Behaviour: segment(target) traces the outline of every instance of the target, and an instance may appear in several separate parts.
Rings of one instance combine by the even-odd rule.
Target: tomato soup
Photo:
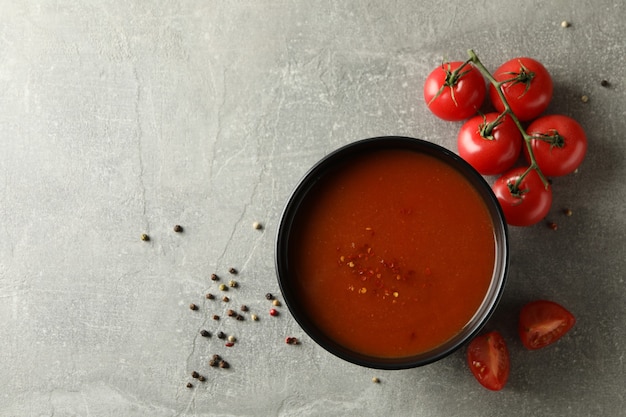
[[[416,355],[438,347],[458,334],[470,321],[485,298],[493,278],[496,253],[494,227],[487,206],[477,191],[460,172],[434,156],[406,149],[384,149],[354,155],[319,180],[300,205],[289,238],[289,256],[294,295],[312,323],[328,337],[347,349],[368,356],[384,358],[398,358]]]

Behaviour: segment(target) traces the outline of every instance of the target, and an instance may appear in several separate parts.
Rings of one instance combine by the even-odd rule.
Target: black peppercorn
[[[265,297],[267,300],[271,300],[273,299],[273,295],[271,293],[267,293],[265,296]]]
[[[211,280],[215,281],[219,279],[219,278],[214,272],[213,275],[212,273],[210,277],[211,279]]]
[[[175,225],[173,229],[175,231],[173,232],[179,233],[183,232],[183,230],[182,226],[178,225]]]
[[[191,374],[192,378],[196,378],[196,380],[199,376],[198,372],[194,371]]]
[[[190,382],[189,381],[186,385],[187,388],[193,388],[193,384]]]
[[[212,318],[214,320],[219,320],[219,316],[217,315],[213,315]]]
[[[227,315],[230,317],[234,317],[236,314],[234,310],[230,309],[228,310],[227,311]]]
[[[202,382],[206,381],[206,378],[204,376],[200,375],[198,378],[198,380]]]
[[[196,304],[192,303],[189,306],[189,308],[192,310],[197,310],[198,308],[198,306]]]
[[[220,331],[217,333],[217,337],[220,339],[224,339],[226,338],[226,334],[224,332]]]
[[[206,330],[205,331],[204,329],[200,331],[200,335],[203,337],[210,337],[210,333]]]
[[[219,367],[221,368],[225,368],[223,369],[229,368],[229,363],[224,360],[220,360],[219,363]]]
[[[214,299],[214,298],[213,294],[209,293],[206,294],[206,299]]]
[[[248,311],[248,307],[245,305],[243,305],[240,307],[241,311],[246,312]]]
[[[229,273],[234,275],[238,273],[238,272],[235,268],[231,267],[228,271]]]
[[[239,314],[238,315],[237,313],[236,318],[238,321],[242,321],[244,320],[244,316],[243,316]]]

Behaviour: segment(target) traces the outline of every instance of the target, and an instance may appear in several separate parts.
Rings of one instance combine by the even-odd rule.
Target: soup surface
[[[482,303],[492,278],[495,260],[495,238],[487,207],[477,192],[461,174],[437,158],[417,152],[398,149],[359,154],[318,183],[302,204],[289,239],[290,268],[297,297],[316,326],[329,337],[350,350],[377,357],[395,358],[415,355],[439,346],[457,334],[469,321]]]

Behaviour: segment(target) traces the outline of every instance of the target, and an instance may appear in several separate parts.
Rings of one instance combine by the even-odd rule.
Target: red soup
[[[360,154],[319,181],[300,206],[290,237],[290,269],[293,273],[294,294],[313,324],[328,337],[350,350],[373,357],[398,358],[417,355],[437,347],[454,337],[472,318],[485,298],[493,276],[496,247],[493,224],[486,205],[474,187],[457,171],[436,157],[410,150],[392,149]]]

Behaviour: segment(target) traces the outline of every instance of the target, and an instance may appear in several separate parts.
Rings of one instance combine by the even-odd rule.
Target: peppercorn
[[[241,321],[245,320],[244,319],[244,316],[240,314],[237,314],[236,316],[236,320]]]
[[[258,320],[258,316],[256,314],[252,314],[251,317],[251,318],[253,321],[257,321]]]
[[[224,339],[226,338],[226,334],[224,332],[220,331],[217,333],[217,337],[220,339]]]
[[[212,273],[210,277],[212,281],[213,280],[214,281],[219,280],[219,277],[214,273]]]
[[[600,84],[603,87],[609,87],[610,85],[609,81],[607,80],[602,80]]]
[[[248,311],[248,307],[246,305],[242,305],[240,308],[241,311],[246,312]]]
[[[229,336],[228,337],[228,341],[232,343],[236,342],[236,338],[232,335],[231,335]]]
[[[233,280],[230,280],[228,284],[230,287],[235,288],[239,285],[238,284],[237,281]]]
[[[190,382],[189,381],[186,385],[187,388],[193,388],[193,384]]]
[[[222,298],[223,303],[224,302],[228,302],[230,301],[229,297],[225,296]]]
[[[561,23],[561,27],[566,28],[570,27],[571,25],[571,23],[567,21],[562,21]]]
[[[199,376],[198,372],[194,371],[191,374],[192,378],[193,378],[197,379]]]
[[[214,298],[213,294],[209,293],[206,294],[206,299],[214,299]]]
[[[221,368],[225,368],[223,369],[229,368],[229,363],[224,360],[220,360],[219,363],[219,367]]]
[[[144,234],[146,233],[142,234],[140,238],[141,238],[142,241],[150,241],[150,237],[146,234]]]
[[[190,309],[193,310],[198,310],[198,306],[196,304],[192,303],[189,306]]]
[[[224,284],[220,284],[218,288],[219,288],[220,291],[227,291],[228,289],[226,285]]]
[[[238,272],[234,267],[230,267],[228,271],[229,273],[234,275],[238,273]]]
[[[272,305],[275,306],[280,306],[281,304],[279,300],[275,299],[272,301]]]
[[[214,354],[212,357],[213,360],[219,361],[221,358],[219,354]]]
[[[228,310],[227,311],[227,315],[230,317],[234,317],[236,314],[234,310],[230,309]]]
[[[271,293],[267,293],[265,296],[265,297],[267,300],[271,300],[273,299],[273,295]]]
[[[375,377],[373,377],[372,380],[373,383],[380,383],[380,382],[379,378]]]
[[[183,232],[183,230],[182,226],[178,225],[175,225],[173,229],[175,231],[173,232],[179,233]]]
[[[571,209],[567,208],[563,209],[563,211],[564,215],[569,217],[573,215],[573,213]]]
[[[299,343],[298,339],[295,337],[286,337],[285,339],[285,343],[291,345],[295,345]]]
[[[589,97],[587,95],[583,95],[581,96],[581,100],[583,103],[587,103],[589,101]]]
[[[226,348],[227,347],[231,347],[234,346],[234,343],[232,342],[229,342],[225,343]]]
[[[219,318],[219,315],[213,315],[212,318],[214,320],[219,320],[220,316]]]
[[[204,376],[200,375],[198,378],[198,380],[202,382],[206,381],[206,378]]]
[[[255,229],[259,230],[263,228],[262,224],[258,222],[254,222],[252,225],[254,229]]]
[[[216,367],[218,365],[218,361],[217,361],[213,359],[212,359],[210,360],[209,361],[209,366],[214,367]]]
[[[271,308],[273,309],[270,309],[269,314],[272,316],[278,316],[279,314],[279,312],[275,309]]]
[[[558,225],[554,222],[549,222],[548,221],[547,226],[554,231],[556,231],[558,229]]]
[[[200,335],[203,337],[209,337],[211,336],[210,332],[207,332],[209,331],[203,329],[203,330],[200,331]]]

